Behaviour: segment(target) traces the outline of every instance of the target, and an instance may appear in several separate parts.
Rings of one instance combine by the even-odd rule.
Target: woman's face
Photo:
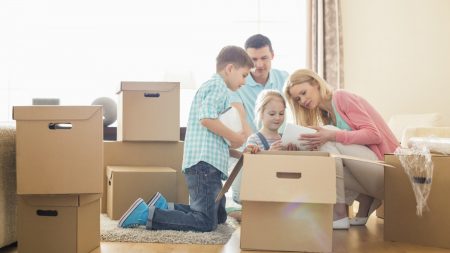
[[[306,82],[292,86],[289,90],[289,93],[294,101],[300,105],[301,106],[307,109],[314,109],[319,106],[320,102],[321,102],[321,98],[319,90],[319,86],[315,84],[311,84],[310,82]]]

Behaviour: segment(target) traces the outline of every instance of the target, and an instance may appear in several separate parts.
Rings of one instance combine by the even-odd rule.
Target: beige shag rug
[[[140,242],[155,243],[178,244],[225,244],[230,238],[232,234],[239,225],[236,220],[230,217],[229,216],[225,224],[219,224],[217,230],[210,232],[190,232],[166,230],[147,230],[143,227],[129,229],[119,228],[117,227],[118,221],[109,219],[106,214],[101,214],[100,222],[101,222],[101,241],[118,242]]]

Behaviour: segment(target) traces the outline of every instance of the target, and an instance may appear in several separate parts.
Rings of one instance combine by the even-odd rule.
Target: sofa
[[[0,126],[0,247],[8,245],[16,241],[17,240],[16,227],[16,185],[15,144],[15,128],[12,126]]]

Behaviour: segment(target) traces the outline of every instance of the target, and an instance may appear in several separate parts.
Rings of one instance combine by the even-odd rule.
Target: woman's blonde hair
[[[331,100],[332,96],[333,90],[319,75],[312,71],[308,69],[299,69],[292,73],[288,78],[285,85],[284,89],[284,93],[287,100],[292,111],[293,117],[296,123],[296,124],[304,126],[318,126],[321,124],[327,124],[331,123],[331,119],[328,114],[324,111],[317,107],[313,109],[308,109],[301,106],[294,98],[289,91],[293,86],[308,82],[313,86],[317,85],[319,89],[320,95],[323,100]]]
[[[266,106],[272,99],[276,98],[280,99],[286,109],[286,102],[284,98],[281,93],[277,90],[269,89],[265,90],[263,90],[258,96],[255,103],[255,123],[258,129],[259,128],[261,127],[261,121],[263,112]]]

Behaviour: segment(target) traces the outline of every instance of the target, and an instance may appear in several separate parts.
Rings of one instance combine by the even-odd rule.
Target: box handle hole
[[[160,93],[144,93],[144,97],[152,98],[156,98],[160,97]]]
[[[57,210],[44,210],[38,209],[36,212],[38,216],[42,216],[53,217],[57,216],[58,214]]]
[[[297,179],[301,178],[301,176],[302,174],[298,172],[276,172],[277,179],[278,178],[293,179]]]
[[[49,126],[48,126],[50,130],[60,130],[58,129],[67,130],[72,129],[72,124],[70,123],[49,123]]]

